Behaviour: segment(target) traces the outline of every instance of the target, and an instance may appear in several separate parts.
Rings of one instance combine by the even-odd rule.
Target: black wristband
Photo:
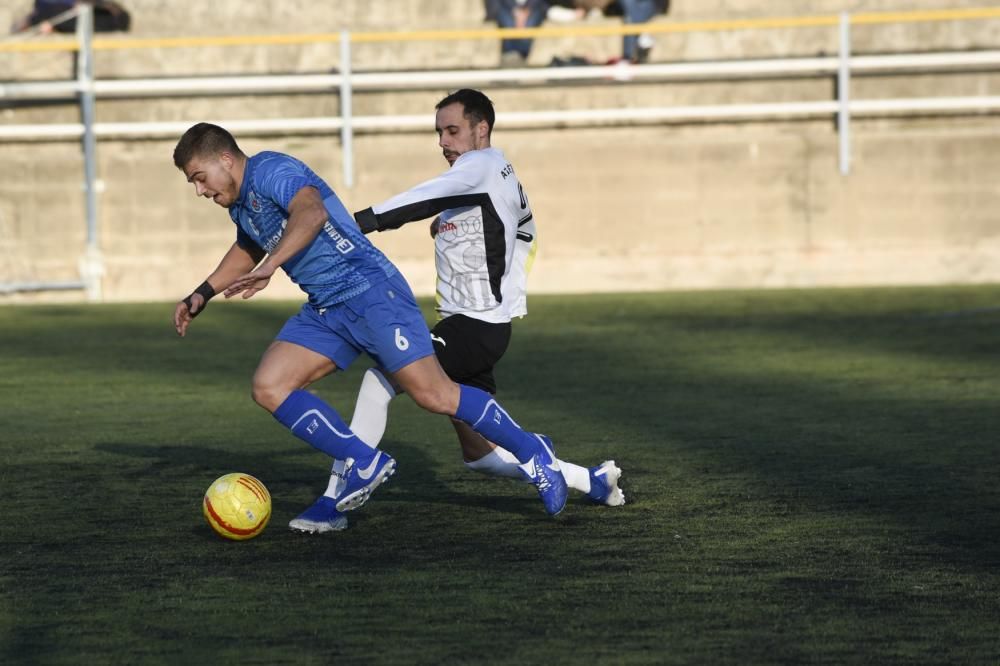
[[[206,303],[216,294],[216,292],[210,283],[206,280],[200,285],[195,289],[193,293],[197,293],[203,297]]]
[[[208,302],[216,293],[214,289],[208,281],[205,281],[200,285],[188,296],[181,301],[185,303],[192,318],[196,317],[199,314],[206,308]],[[194,294],[198,294],[202,296],[203,300],[202,306],[196,311],[193,310],[193,306],[191,298]]]
[[[378,221],[377,217],[372,208],[370,206],[369,208],[359,211],[354,214],[355,219],[362,233],[367,234],[373,231],[379,230]]]

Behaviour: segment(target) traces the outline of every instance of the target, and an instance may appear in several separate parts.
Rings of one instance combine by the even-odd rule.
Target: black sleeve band
[[[187,307],[192,319],[199,314],[207,307],[208,302],[216,293],[214,289],[208,281],[205,281],[200,285],[188,296],[183,299],[183,301]],[[191,298],[195,294],[201,295],[203,299],[203,303],[197,311],[194,310]]]
[[[378,218],[371,207],[369,208],[359,211],[354,214],[355,219],[362,233],[367,234],[373,231],[379,230]]]

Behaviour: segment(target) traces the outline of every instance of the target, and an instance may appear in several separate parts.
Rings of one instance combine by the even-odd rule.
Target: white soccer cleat
[[[625,494],[617,485],[623,471],[615,465],[615,461],[609,460],[596,467],[588,468],[591,485],[591,490],[587,494],[592,501],[609,506],[620,506],[625,504]]]

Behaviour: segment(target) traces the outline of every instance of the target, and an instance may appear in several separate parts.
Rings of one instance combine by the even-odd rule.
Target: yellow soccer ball
[[[203,514],[213,530],[221,536],[234,540],[244,540],[252,538],[261,533],[266,526],[271,516],[271,500],[269,492],[262,482],[249,474],[239,473],[231,473],[222,476],[213,482],[206,492],[203,501]]]

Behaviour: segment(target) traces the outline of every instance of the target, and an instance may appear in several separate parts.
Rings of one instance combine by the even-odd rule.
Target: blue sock
[[[496,443],[509,451],[522,463],[529,461],[533,455],[544,451],[540,442],[534,434],[522,430],[503,408],[496,402],[495,398],[483,390],[460,384],[460,401],[455,417],[469,425],[477,432],[490,441]]]
[[[337,459],[353,458],[359,461],[369,460],[377,451],[368,446],[354,434],[334,409],[322,400],[309,392],[301,389],[292,392],[273,414],[278,421],[291,430],[293,434],[317,449]]]

